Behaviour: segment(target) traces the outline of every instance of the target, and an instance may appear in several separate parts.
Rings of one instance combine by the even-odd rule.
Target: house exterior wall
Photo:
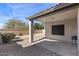
[[[49,22],[44,23],[45,27],[45,37],[48,38],[60,40],[68,42],[72,42],[71,38],[73,35],[77,35],[77,20],[75,19],[68,19],[66,20],[57,21]],[[65,35],[64,36],[58,35],[52,35],[52,28],[51,30],[53,24],[54,25],[62,25],[60,24],[64,24],[65,28],[64,32],[65,30]]]

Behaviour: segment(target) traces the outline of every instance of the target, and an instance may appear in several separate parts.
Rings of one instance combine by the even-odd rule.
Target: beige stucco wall
[[[76,35],[77,35],[77,20],[75,19],[66,19],[68,20],[64,20],[51,22],[44,23],[45,27],[45,37],[48,38],[60,40],[68,42],[69,42],[73,41],[71,40],[71,36]],[[64,36],[58,35],[52,35],[52,31],[51,33],[52,30],[51,29],[52,25],[59,25],[60,24],[64,24],[65,26],[65,35]]]

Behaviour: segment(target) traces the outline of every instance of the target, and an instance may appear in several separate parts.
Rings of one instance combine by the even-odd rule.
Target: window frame
[[[51,28],[52,35],[60,35],[64,36],[65,34],[65,25],[63,24],[59,24],[61,25],[52,25],[52,30]],[[58,27],[58,28],[57,29],[57,27]],[[53,30],[53,28],[54,28],[54,29]]]

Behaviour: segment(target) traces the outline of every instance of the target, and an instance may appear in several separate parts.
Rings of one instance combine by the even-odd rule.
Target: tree
[[[9,20],[5,23],[4,29],[5,28],[6,29],[19,30],[26,30],[27,28],[27,26],[23,21],[15,19],[11,19]]]
[[[42,23],[34,23],[34,29],[43,29],[44,27]]]

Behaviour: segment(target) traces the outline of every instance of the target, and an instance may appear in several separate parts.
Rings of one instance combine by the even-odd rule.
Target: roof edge
[[[55,6],[42,11],[33,15],[26,18],[27,19],[31,20],[32,19],[39,17],[44,15],[55,11],[69,6],[76,4],[77,3],[61,3]]]

